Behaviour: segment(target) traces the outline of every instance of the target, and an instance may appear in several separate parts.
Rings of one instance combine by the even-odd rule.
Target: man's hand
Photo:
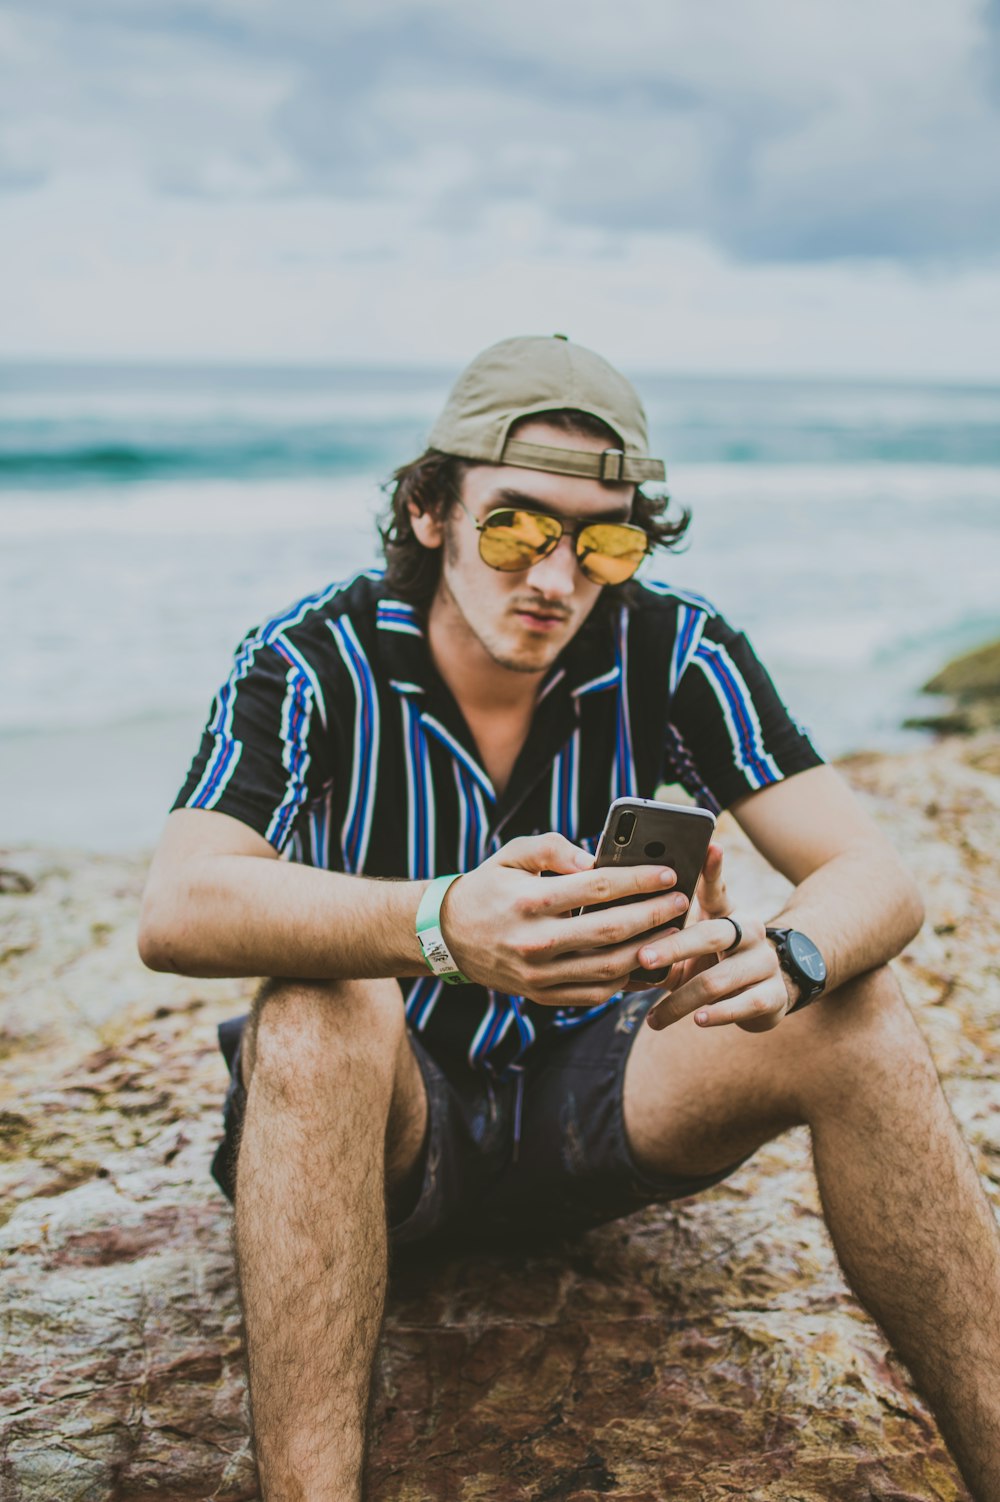
[[[638,936],[676,920],[689,904],[682,894],[665,890],[676,885],[676,873],[662,865],[594,869],[594,858],[557,833],[513,839],[483,864],[451,884],[441,908],[442,932],[463,975],[480,984],[551,1006],[591,1006],[606,1001],[624,987],[642,944]],[[649,894],[643,900],[577,916],[575,910],[608,901],[617,903],[634,894]]]
[[[640,965],[652,971],[671,963],[668,994],[646,1015],[650,1026],[659,1030],[693,1012],[697,1024],[708,1027],[733,1022],[748,1032],[766,1031],[776,1026],[791,1004],[791,996],[773,946],[766,937],[764,924],[760,920],[740,917],[743,938],[737,949],[731,950],[737,933],[728,918],[731,909],[722,872],[723,856],[721,845],[711,844],[696,894],[696,920],[683,930],[641,947],[638,958]]]

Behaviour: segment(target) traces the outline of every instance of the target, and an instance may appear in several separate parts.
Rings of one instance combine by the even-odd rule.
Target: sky
[[[586,0],[334,0],[0,0],[0,357],[450,365],[509,333],[563,331],[636,371],[810,373],[1000,380],[1000,0],[620,0],[613,6]]]

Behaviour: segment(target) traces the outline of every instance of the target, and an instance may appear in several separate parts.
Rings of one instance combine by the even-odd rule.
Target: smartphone
[[[635,798],[619,798],[611,804],[594,862],[597,867],[660,864],[670,866],[677,874],[677,885],[669,890],[682,892],[691,902],[703,867],[716,821],[711,811],[700,808]],[[628,988],[639,989],[664,984],[671,970],[668,966],[659,971],[635,970],[629,975]],[[689,908],[673,922],[636,937],[636,943],[647,937],[684,928]],[[653,894],[646,893],[592,906],[590,911],[646,899]]]

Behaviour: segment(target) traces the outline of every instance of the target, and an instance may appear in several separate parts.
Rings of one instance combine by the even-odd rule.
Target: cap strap
[[[522,467],[575,476],[595,478],[605,482],[641,483],[645,480],[665,480],[665,468],[663,460],[631,456],[618,449],[609,449],[602,452],[541,445],[512,439],[506,442],[500,462]]]

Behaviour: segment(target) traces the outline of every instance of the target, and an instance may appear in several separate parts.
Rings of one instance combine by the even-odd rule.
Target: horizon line
[[[403,360],[303,360],[192,356],[113,357],[66,355],[0,354],[0,371],[139,373],[179,373],[285,375],[313,376],[326,374],[407,375],[453,380],[463,367],[434,361],[425,363]],[[994,375],[976,374],[869,372],[792,368],[786,370],[736,369],[694,370],[678,368],[629,365],[629,374],[638,381],[648,379],[697,382],[750,381],[775,384],[802,381],[818,384],[967,388],[989,391],[1000,388],[1000,369]]]

